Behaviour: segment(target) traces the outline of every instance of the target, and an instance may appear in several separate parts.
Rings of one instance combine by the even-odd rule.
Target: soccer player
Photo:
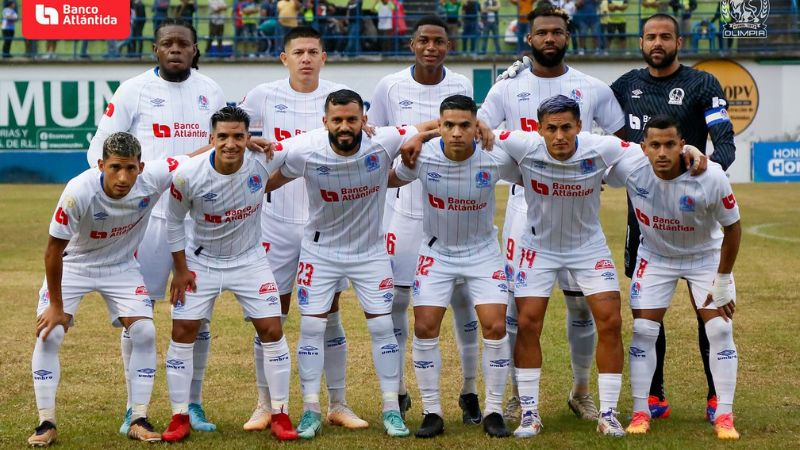
[[[112,98],[93,138],[87,156],[90,166],[96,165],[101,153],[102,145],[108,135],[118,131],[129,131],[141,142],[143,159],[148,160],[186,154],[201,148],[208,149],[210,116],[225,105],[223,92],[216,82],[192,69],[198,58],[197,35],[192,25],[177,19],[165,19],[156,31],[153,51],[158,61],[156,67],[122,83]],[[155,206],[144,238],[137,252],[146,286],[153,300],[163,300],[172,263],[166,242],[166,200]],[[212,431],[217,427],[207,421],[202,406],[202,386],[211,340],[208,324],[204,324],[198,332],[196,345],[190,409],[192,425],[196,430]],[[123,331],[121,338],[122,359],[127,368],[133,346],[127,332]],[[130,423],[131,401],[129,397],[126,415],[120,430],[124,435]]]
[[[626,186],[641,230],[641,242],[631,286],[630,300],[634,319],[632,340],[629,354],[633,402],[633,417],[626,431],[632,434],[646,433],[650,427],[651,414],[648,403],[650,384],[656,364],[655,349],[660,326],[672,298],[678,280],[682,278],[688,281],[697,314],[703,320],[711,351],[710,368],[718,396],[714,426],[718,439],[739,439],[739,434],[734,428],[732,410],[738,362],[731,321],[735,308],[735,293],[732,271],[741,241],[741,230],[738,207],[729,182],[720,165],[712,163],[708,171],[698,177],[690,177],[682,165],[680,153],[684,143],[677,120],[668,116],[654,116],[644,126],[642,147],[646,155],[634,160],[625,160],[611,169],[606,179],[610,186]]]
[[[298,347],[298,364],[304,403],[304,413],[297,428],[300,438],[311,439],[322,431],[319,391],[326,350],[324,338],[333,297],[339,281],[346,276],[353,285],[365,314],[372,341],[372,353],[382,392],[384,428],[389,436],[407,436],[409,432],[399,411],[398,394],[398,371],[400,356],[391,318],[394,285],[381,222],[389,170],[402,145],[418,130],[413,127],[380,127],[372,138],[361,131],[366,118],[361,97],[351,90],[341,90],[330,93],[325,102],[324,128],[313,130],[278,143],[267,190],[271,191],[296,178],[303,178],[308,192],[310,217],[304,231],[297,275],[297,297],[301,317]]]
[[[510,361],[510,349],[505,330],[505,320],[508,292],[503,259],[501,255],[493,222],[495,207],[494,186],[501,178],[515,183],[521,177],[516,163],[500,149],[488,152],[477,149],[477,105],[469,96],[455,95],[445,98],[440,107],[439,132],[442,136],[424,144],[413,169],[401,164],[390,173],[390,185],[401,186],[420,179],[423,197],[428,199],[424,207],[424,230],[413,287],[414,313],[413,363],[422,398],[424,417],[421,427],[415,435],[420,438],[431,438],[444,432],[444,415],[440,401],[439,384],[442,362],[439,344],[440,327],[457,280],[464,280],[464,286],[475,303],[475,310],[480,321],[484,347],[482,365],[485,382],[486,408],[483,414],[483,428],[491,437],[507,437],[512,434],[505,426],[502,415],[502,402]]]
[[[45,258],[46,277],[40,292],[37,314],[37,338],[32,359],[33,382],[40,424],[27,443],[33,446],[48,446],[56,440],[55,398],[60,379],[59,350],[83,296],[93,291],[98,291],[106,302],[112,324],[127,331],[132,348],[126,367],[131,405],[131,424],[126,434],[132,439],[147,441],[160,441],[161,437],[148,421],[147,415],[156,369],[155,329],[152,319],[152,302],[133,254],[143,238],[149,217],[161,194],[170,186],[172,172],[185,156],[141,163],[141,146],[135,137],[124,132],[110,134],[103,142],[102,155],[95,168],[90,168],[70,181],[62,194],[50,226],[48,243]]]
[[[279,440],[298,439],[288,415],[290,368],[289,348],[282,331],[277,287],[261,244],[261,208],[264,198],[265,181],[268,175],[265,156],[245,154],[248,138],[249,116],[238,107],[225,107],[211,116],[211,143],[214,149],[209,158],[197,158],[176,171],[170,191],[167,221],[168,242],[175,266],[170,292],[170,300],[172,304],[172,337],[166,357],[167,377],[173,416],[162,436],[165,441],[178,442],[190,434],[189,402],[193,370],[193,349],[197,333],[202,321],[210,321],[215,300],[223,289],[233,292],[243,309],[245,319],[252,322],[262,343],[264,372],[269,380],[272,415],[271,432]],[[192,217],[192,232],[187,240],[184,224],[187,213]]]
[[[369,112],[370,121],[377,126],[414,124],[437,119],[440,104],[447,97],[458,94],[473,97],[472,84],[467,78],[446,68],[444,62],[451,45],[447,33],[447,26],[439,17],[429,16],[420,19],[414,26],[410,47],[415,56],[415,64],[380,80],[375,90]],[[389,208],[385,225],[387,229],[387,247],[392,263],[395,287],[392,317],[401,355],[401,362],[405,360],[405,351],[408,334],[408,309],[420,243],[422,239],[424,198],[420,181],[415,181],[386,195]],[[477,318],[471,301],[460,282],[454,290],[452,301],[454,328],[463,370],[463,382],[459,402],[464,423],[481,423],[481,412],[477,394],[477,376],[479,348]],[[400,404],[403,415],[412,405],[403,380],[405,364],[400,365]]]
[[[621,109],[610,88],[602,82],[565,64],[564,59],[569,38],[569,16],[562,9],[547,5],[538,7],[529,14],[531,29],[528,40],[533,56],[532,67],[526,67],[513,77],[498,82],[492,87],[478,113],[478,117],[485,121],[489,127],[497,128],[505,121],[506,129],[533,132],[538,130],[537,108],[544,99],[559,94],[572,98],[579,104],[582,122],[590,127],[593,121],[607,133],[616,133],[624,126],[624,117]],[[566,308],[566,327],[573,377],[573,383],[567,404],[577,417],[589,420],[597,420],[597,409],[589,389],[589,381],[596,334],[594,322],[587,302],[575,280],[564,269],[557,278],[564,293]],[[527,205],[522,187],[511,185],[503,228],[503,239],[505,243],[509,279],[514,277],[514,262],[519,256],[522,237],[526,230]],[[507,402],[506,419],[520,420],[519,398],[515,380],[512,373],[512,396]],[[507,323],[512,349],[517,335],[517,307],[511,302]],[[508,285],[513,293],[513,283]]]
[[[311,27],[298,27],[290,30],[284,38],[284,50],[281,54],[281,60],[290,73],[288,78],[260,85],[249,91],[240,105],[253,119],[251,130],[274,142],[320,127],[324,113],[324,102],[329,93],[345,87],[320,78],[320,72],[327,58],[319,33]],[[303,229],[308,220],[308,197],[303,180],[298,179],[277,190],[266,194],[262,217],[262,241],[278,285],[283,321],[289,311],[291,295],[297,273]],[[326,351],[325,362],[325,377],[329,393],[328,423],[349,428],[367,428],[369,423],[358,417],[346,403],[345,386],[347,359],[347,344],[339,313],[337,292],[334,297],[325,332]],[[260,343],[256,336],[254,348],[256,373],[259,400],[250,420],[244,424],[244,429],[250,431],[266,429],[270,422],[270,398],[263,367]],[[347,289],[345,280],[337,291]]]
[[[677,22],[671,15],[655,14],[644,22],[640,44],[641,52],[648,67],[630,71],[620,77],[611,86],[627,117],[624,130],[626,138],[634,142],[643,142],[643,129],[649,118],[658,115],[668,115],[676,118],[687,143],[705,151],[709,133],[713,144],[713,152],[710,157],[725,170],[733,163],[735,156],[734,135],[732,125],[727,114],[727,102],[719,82],[713,75],[680,64],[677,55],[683,43]],[[653,418],[667,418],[671,412],[664,393],[663,364],[666,345],[663,323],[660,328],[656,349],[658,361],[651,386],[649,402]],[[709,361],[709,344],[703,319],[697,315],[699,344],[708,386],[706,416],[713,423],[717,399]],[[639,242],[639,226],[629,199],[625,257],[625,273],[630,278],[633,274]]]

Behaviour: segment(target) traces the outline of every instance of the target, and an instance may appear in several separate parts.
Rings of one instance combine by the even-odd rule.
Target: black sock
[[[661,402],[665,399],[664,388],[663,368],[666,349],[666,341],[664,324],[661,321],[660,325],[659,334],[656,343],[656,360],[657,362],[655,371],[651,382],[650,395],[657,396]]]
[[[716,393],[712,375],[709,364],[710,346],[706,332],[704,323],[698,314],[697,318],[698,324],[698,341],[700,353],[703,364],[708,386],[707,401],[717,394]]]

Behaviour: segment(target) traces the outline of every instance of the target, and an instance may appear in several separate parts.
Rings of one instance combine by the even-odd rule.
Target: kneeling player
[[[639,223],[642,237],[631,289],[630,299],[633,316],[633,337],[629,354],[634,414],[626,432],[634,434],[646,433],[650,428],[649,390],[656,363],[655,348],[661,322],[671,301],[677,281],[682,278],[687,280],[695,301],[694,307],[704,322],[711,349],[710,367],[718,397],[714,426],[719,439],[739,439],[733,423],[732,406],[736,382],[738,358],[733,336],[731,319],[735,308],[735,294],[732,272],[740,244],[741,232],[738,208],[729,182],[719,164],[711,163],[706,173],[691,178],[682,166],[680,152],[683,147],[683,140],[676,120],[665,116],[657,116],[649,120],[645,126],[642,146],[647,157],[625,161],[613,167],[606,178],[610,185],[626,186]]]
[[[195,337],[202,321],[210,321],[214,301],[222,290],[231,290],[243,307],[245,319],[252,322],[262,343],[264,370],[268,380],[272,410],[272,434],[280,440],[297,439],[288,415],[290,368],[289,349],[282,331],[277,287],[267,259],[260,242],[261,210],[267,176],[266,159],[262,156],[245,155],[248,134],[249,118],[244,111],[235,107],[224,107],[211,117],[213,151],[209,158],[198,158],[177,171],[172,187],[168,213],[168,239],[175,266],[171,290],[173,324],[171,341],[167,355],[167,379],[174,416],[162,437],[167,441],[179,441],[188,436],[190,429],[188,410]],[[187,241],[183,220],[188,212],[193,220],[194,232]]]
[[[439,345],[441,323],[452,294],[456,280],[463,279],[470,296],[474,301],[483,336],[483,371],[485,379],[485,410],[483,414],[484,429],[492,437],[508,437],[511,433],[506,429],[502,415],[502,399],[510,363],[510,349],[505,327],[508,292],[503,261],[498,244],[494,225],[495,197],[494,186],[500,178],[516,182],[521,176],[514,161],[499,148],[488,153],[477,149],[477,106],[470,97],[456,95],[445,98],[440,107],[439,132],[442,136],[424,144],[413,170],[402,164],[390,176],[390,186],[399,187],[419,178],[422,184],[423,194],[428,200],[424,207],[424,231],[413,288],[415,325],[413,344],[413,363],[420,388],[425,416],[416,437],[431,438],[444,432],[443,413],[440,400],[439,383],[442,361]]]
[[[152,319],[152,305],[134,254],[141,241],[152,209],[171,182],[171,173],[186,156],[145,163],[141,163],[141,147],[136,138],[124,131],[110,135],[104,142],[102,157],[97,168],[91,168],[70,181],[65,188],[50,226],[48,244],[45,257],[46,279],[41,289],[37,315],[37,339],[32,358],[33,384],[41,423],[27,442],[33,446],[48,446],[56,440],[55,397],[60,377],[59,349],[83,296],[93,291],[98,291],[106,302],[113,326],[125,326],[132,341],[132,354],[127,366],[132,404],[132,421],[127,434],[131,439],[160,442],[161,438],[148,421],[147,414],[156,368],[155,329]]]

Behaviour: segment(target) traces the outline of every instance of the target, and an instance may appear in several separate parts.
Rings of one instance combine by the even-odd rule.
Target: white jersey
[[[323,128],[311,131],[279,143],[275,157],[271,163],[280,168],[284,176],[291,178],[304,178],[309,195],[310,219],[305,228],[302,249],[313,254],[336,260],[352,261],[386,253],[382,223],[383,211],[389,170],[402,145],[417,132],[415,127],[383,127],[378,129],[372,139],[364,134],[358,153],[345,157],[337,154],[331,149],[327,129]]]
[[[368,114],[370,123],[380,126],[395,126],[414,125],[440,118],[439,108],[442,101],[452,95],[473,96],[472,82],[464,76],[444,68],[444,78],[437,85],[422,85],[413,78],[414,65],[403,70],[383,78],[377,83]],[[413,218],[422,218],[424,201],[420,182],[416,181],[397,190],[394,199],[389,198],[389,203],[395,211]]]
[[[499,147],[489,152],[477,148],[469,159],[459,162],[453,161],[445,156],[442,138],[436,138],[424,144],[413,170],[402,164],[398,165],[396,172],[400,179],[408,181],[417,180],[421,182],[425,202],[423,224],[425,236],[423,242],[440,254],[448,257],[459,258],[483,254],[499,254],[496,228],[493,221],[495,213],[495,185],[501,178],[512,183],[520,179],[520,172],[514,160]]]
[[[559,254],[574,253],[606,246],[599,219],[600,189],[605,171],[626,156],[635,158],[634,153],[642,153],[639,146],[614,137],[580,133],[577,138],[575,152],[567,161],[558,161],[549,154],[544,141],[538,133],[526,133],[517,131],[502,133],[496,144],[516,160],[521,170],[527,207],[527,225],[522,246],[540,251]]]
[[[134,255],[143,237],[150,215],[160,196],[170,185],[172,179],[171,172],[189,158],[184,156],[145,162],[145,168],[128,194],[122,199],[111,199],[103,189],[103,173],[96,168],[91,168],[69,181],[62,194],[49,228],[49,234],[57,239],[70,240],[64,252],[63,271],[93,278],[114,275],[139,266]]]
[[[170,188],[169,206],[167,220],[167,239],[171,252],[186,250],[187,259],[194,260],[208,267],[228,268],[261,261],[264,253],[261,244],[261,211],[268,174],[265,157],[246,151],[242,167],[235,173],[228,175],[221,174],[213,167],[214,155],[213,151],[207,156],[196,158],[184,165],[175,173],[173,184]],[[183,221],[188,212],[195,228],[187,240]]]
[[[147,71],[122,83],[115,92],[98,126],[98,130],[92,139],[87,157],[90,166],[95,166],[102,157],[103,142],[111,134],[121,131],[132,133],[141,143],[143,160],[152,160],[191,153],[209,143],[211,115],[226,105],[222,90],[216,82],[195,70],[182,82],[169,82],[158,76],[158,67]],[[153,212],[156,217],[165,217],[167,201],[163,200]]]
[[[601,81],[568,66],[567,71],[561,76],[550,78],[538,77],[529,70],[525,70],[515,77],[500,81],[492,87],[478,112],[478,118],[484,121],[490,128],[498,128],[504,121],[506,130],[538,131],[537,110],[543,100],[559,94],[570,97],[579,103],[583,129],[590,132],[594,122],[607,133],[611,134],[623,127],[625,122],[624,114],[610,87]],[[526,212],[526,203],[521,189],[517,189],[509,197],[508,206],[521,212]]]
[[[642,154],[635,159],[626,157],[613,167],[605,177],[610,186],[626,186],[642,234],[639,255],[646,259],[655,257],[659,263],[671,268],[684,269],[713,265],[718,257],[724,235],[719,227],[731,225],[739,220],[739,210],[729,180],[718,163],[709,162],[708,170],[701,175],[693,176],[687,171],[673,180],[664,180],[656,176],[648,159]]]
[[[262,136],[270,141],[276,142],[321,127],[326,97],[332,92],[348,88],[343,85],[320,79],[317,90],[309,93],[300,93],[291,88],[289,78],[259,85],[246,94],[239,106],[249,114],[251,122],[250,127],[251,132],[260,132]],[[308,198],[304,182],[299,179],[288,183],[279,189],[267,194],[263,210],[264,218],[268,220],[277,220],[290,223],[305,224],[308,220]]]

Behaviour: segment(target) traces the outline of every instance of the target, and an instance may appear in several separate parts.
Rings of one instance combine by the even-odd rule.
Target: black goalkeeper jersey
[[[714,150],[711,159],[726,169],[733,163],[735,156],[734,134],[732,124],[727,114],[727,102],[722,89],[717,79],[709,73],[682,65],[670,76],[654,78],[646,68],[629,71],[614,82],[611,87],[626,116],[625,128],[627,139],[633,142],[642,142],[644,125],[650,117],[663,114],[675,118],[680,125],[683,136],[687,144],[694,145],[705,153],[708,136],[710,132]]]

